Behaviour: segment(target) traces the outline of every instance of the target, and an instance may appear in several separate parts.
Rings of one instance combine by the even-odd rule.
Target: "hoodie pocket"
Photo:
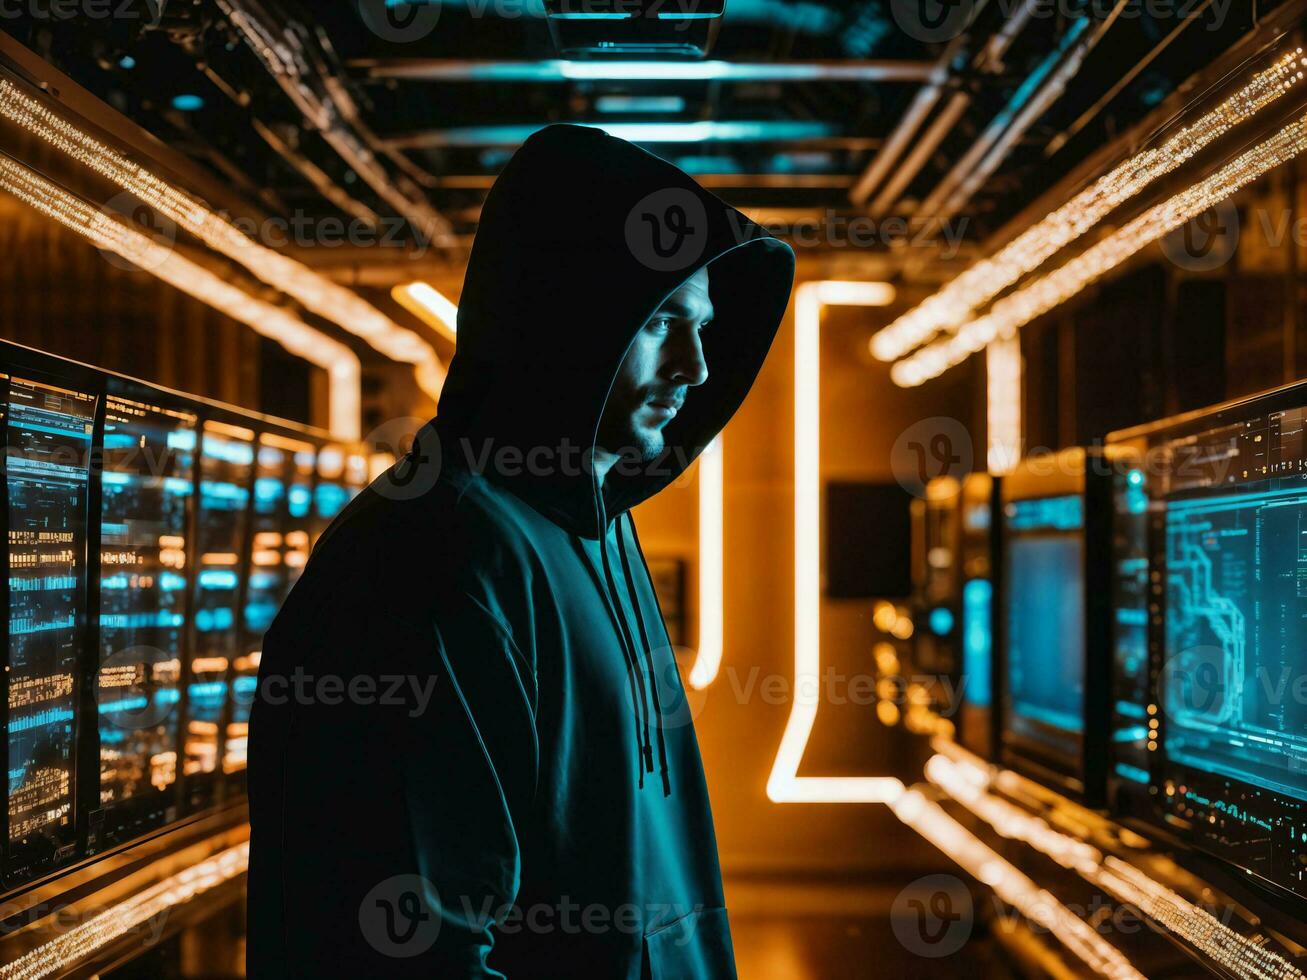
[[[665,925],[644,937],[644,950],[650,980],[737,980],[726,908],[709,908],[690,913]]]

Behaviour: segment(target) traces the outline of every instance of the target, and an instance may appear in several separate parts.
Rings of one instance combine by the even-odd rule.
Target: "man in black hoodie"
[[[684,691],[629,511],[674,480],[724,427],[753,384],[787,305],[794,269],[793,252],[663,160],[594,129],[554,125],[536,134],[515,154],[485,201],[460,303],[457,346],[435,420],[418,433],[413,451],[357,498],[327,531],[265,640],[250,730],[251,859],[249,876],[248,963],[250,976],[595,977],[617,980],[731,978],[735,971],[707,791]]]

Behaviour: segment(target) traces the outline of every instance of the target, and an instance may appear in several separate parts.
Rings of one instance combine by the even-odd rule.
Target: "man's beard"
[[[599,432],[598,445],[602,448],[624,460],[628,460],[643,464],[654,461],[665,449],[665,440],[661,429],[641,429],[631,424],[629,415],[625,424],[620,431],[609,430]]]
[[[632,454],[637,457],[640,463],[648,463],[653,461],[662,453],[665,446],[665,439],[661,429],[653,429],[642,432],[632,431],[631,436]]]
[[[679,408],[686,396],[684,386],[649,385],[617,393],[607,406],[599,428],[597,445],[624,460],[644,464],[652,462],[665,450],[666,442],[662,426],[641,426],[635,421],[641,411],[655,399],[669,402]]]

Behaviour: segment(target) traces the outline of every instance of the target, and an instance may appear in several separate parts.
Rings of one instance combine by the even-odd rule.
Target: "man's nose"
[[[690,386],[702,385],[708,379],[708,370],[698,330],[690,330],[686,339],[676,345],[668,364],[671,378],[675,383]]]

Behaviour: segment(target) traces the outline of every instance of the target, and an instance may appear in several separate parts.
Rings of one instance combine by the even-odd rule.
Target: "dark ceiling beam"
[[[900,157],[906,152],[918,130],[942,98],[951,82],[955,61],[961,57],[969,41],[969,35],[962,33],[950,42],[934,64],[922,88],[918,91],[879,152],[875,154],[851,189],[849,195],[850,201],[856,206],[863,206],[896,166]],[[972,21],[979,11],[973,8],[971,16]]]
[[[699,173],[691,175],[696,182],[707,188],[754,189],[776,188],[837,189],[847,188],[854,178],[847,174],[790,174],[784,173],[760,174]],[[488,190],[497,179],[497,174],[456,174],[440,176],[438,190]]]
[[[328,201],[343,213],[348,214],[372,228],[380,227],[382,218],[368,206],[348,193],[314,162],[287,142],[282,136],[256,116],[250,116],[251,128],[304,179],[308,182]]]
[[[802,82],[819,81],[928,83],[938,72],[936,63],[899,60],[827,60],[763,62],[738,62],[715,60],[683,62],[640,60],[601,61],[436,59],[432,58],[358,59],[347,64],[365,78],[439,82],[534,82],[601,81],[735,81]]]
[[[291,18],[278,6],[265,6],[261,0],[216,0],[217,7],[305,120],[306,128],[313,128],[363,182],[425,238],[441,245],[454,245],[448,221],[431,206],[413,166],[392,156],[366,123],[350,91],[339,76],[339,66],[326,44],[323,32]],[[381,158],[388,158],[398,169],[386,168]]]

